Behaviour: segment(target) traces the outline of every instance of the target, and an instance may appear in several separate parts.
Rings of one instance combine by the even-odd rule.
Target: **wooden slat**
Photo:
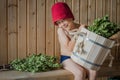
[[[57,70],[45,72],[33,73],[27,72],[13,71],[0,72],[0,80],[73,80],[73,76],[72,73],[66,70],[60,69],[62,70]]]
[[[66,2],[71,10],[72,10],[72,0],[65,0],[65,4]]]
[[[29,48],[29,52],[28,55],[33,54],[37,53],[36,52],[36,0],[28,0],[28,4],[29,4],[27,8],[28,9],[29,9],[27,13],[29,14],[28,18],[29,16],[28,21],[30,23],[26,24],[29,25],[28,28],[28,32],[27,37],[28,35],[27,39],[28,37],[28,45],[30,46],[26,46]]]
[[[88,1],[90,0],[80,0],[80,23],[83,24],[87,24],[88,16]]]
[[[72,0],[72,10],[75,20],[73,20],[77,23],[80,23],[80,18],[79,20],[80,16],[80,11],[81,13],[80,8],[80,1],[78,0]]]
[[[46,54],[49,55],[54,55],[54,50],[55,48],[54,43],[55,45],[54,37],[55,33],[54,35],[54,26],[52,22],[51,12],[51,8],[54,3],[54,0],[46,0]]]
[[[109,0],[105,0],[105,15],[109,15],[111,20],[111,13],[110,15],[111,10],[110,12],[111,8],[111,1]]]
[[[58,27],[57,26],[53,26],[55,27],[55,56],[57,56],[60,60],[60,54],[61,56],[60,49],[60,45],[58,40],[58,36],[57,31]],[[55,4],[57,2],[64,2],[64,0],[55,0]]]
[[[55,2],[65,2],[65,0],[55,0]]]
[[[120,26],[120,16],[119,18],[120,14],[120,0],[117,0],[116,7],[117,5],[117,24],[119,24]],[[117,49],[117,53],[116,57],[117,55],[117,60],[119,60],[120,62],[120,53],[119,55],[120,51],[120,46],[118,46]],[[120,39],[118,41],[120,44]]]
[[[111,7],[110,12],[110,18],[111,22],[118,23],[116,22],[117,18],[117,13],[116,0],[111,0],[111,2],[110,9]],[[116,61],[117,59],[117,54],[118,56],[117,47],[113,47],[112,52],[111,50],[112,54],[113,55],[114,55]]]
[[[27,30],[26,29],[27,36],[26,34],[27,42],[27,46],[26,47],[27,55],[31,54],[29,52],[29,0],[25,1],[27,2],[26,5],[27,11],[26,9],[27,19],[27,24],[26,22],[27,26],[26,24]]]
[[[102,16],[106,15],[105,10],[105,0],[102,0]]]
[[[18,0],[18,27],[17,25],[18,29],[18,58],[25,58],[26,56],[26,28],[27,30],[26,25],[26,17],[27,19],[26,14],[26,9],[27,11],[26,6],[26,0]]]
[[[46,26],[45,19],[46,21],[45,16],[45,9],[46,3],[45,5],[45,0],[37,0],[37,54],[41,53],[45,53],[45,46],[46,48],[45,41],[46,37],[45,32]]]
[[[17,58],[17,53],[18,49],[17,44],[17,33],[18,35],[17,28],[17,9],[18,5],[17,7],[17,1],[15,0],[8,0],[8,62],[10,62],[12,60]]]
[[[6,0],[1,0],[0,3],[3,3],[1,4],[0,5],[0,64],[6,64],[7,62],[7,48],[8,50],[7,45],[7,19],[6,21],[7,18],[6,13],[7,15],[6,8]]]
[[[116,23],[117,17],[117,5],[116,7],[117,0],[111,0],[111,13],[110,11],[111,17],[111,21],[115,23]]]
[[[117,4],[116,2],[117,8],[117,24],[120,24],[120,16],[119,18],[120,14],[120,0],[117,0]]]
[[[57,31],[57,27],[55,27],[55,57],[56,55],[59,59],[60,55],[60,45],[58,39]]]
[[[95,8],[96,0],[88,0],[88,25],[92,24],[96,16],[96,9]]]
[[[32,73],[28,72],[13,71],[4,71],[0,72],[0,80],[73,80],[74,77],[72,73],[66,70],[62,69],[58,70],[56,70],[45,72]],[[108,75],[109,77],[112,76],[119,76],[120,74],[120,66],[118,66],[119,64],[116,65],[115,63],[115,66],[111,68],[106,66],[102,66],[100,70],[99,72],[98,70],[98,75],[96,80],[107,80]],[[104,77],[101,77],[102,76]]]
[[[102,10],[103,8],[102,5],[103,7],[102,0],[96,0],[96,18],[101,17],[102,17]]]

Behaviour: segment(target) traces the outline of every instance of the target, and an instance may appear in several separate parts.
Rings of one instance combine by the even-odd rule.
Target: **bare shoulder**
[[[57,32],[59,36],[60,35],[64,35],[65,33],[65,32],[62,28],[58,28]]]
[[[57,32],[58,34],[64,31],[63,30],[62,28],[58,28]]]

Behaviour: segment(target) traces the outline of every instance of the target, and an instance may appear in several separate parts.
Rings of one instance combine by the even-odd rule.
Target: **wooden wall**
[[[118,24],[120,24],[120,0],[0,0],[0,64],[4,64],[8,63],[12,60],[18,58],[23,58],[29,55],[34,54],[45,53],[43,54],[59,56],[60,55],[59,44],[57,39],[57,35],[56,33],[57,27],[54,27],[51,17],[51,7],[55,2],[62,1],[67,3],[71,9],[75,17],[75,22],[86,24],[91,24],[95,18],[100,17],[101,17],[107,14],[110,16],[110,20]],[[119,61],[120,59],[120,47],[116,47],[112,49],[112,53],[115,57],[116,61]]]
[[[57,35],[56,33],[57,27],[54,27],[51,17],[51,7],[55,2],[62,1],[67,3],[71,9],[75,17],[75,22],[86,24],[91,24],[95,18],[100,17],[101,17],[107,14],[110,16],[110,20],[118,24],[120,24],[120,0],[0,0],[0,65],[9,63],[12,60],[18,58],[23,58],[27,56],[32,54],[36,54],[43,53],[43,54],[59,56],[60,54],[59,44],[57,39]],[[115,57],[115,61],[120,61],[120,47],[114,47],[112,50],[112,55],[116,56]],[[107,80],[107,78],[101,78],[97,80]]]

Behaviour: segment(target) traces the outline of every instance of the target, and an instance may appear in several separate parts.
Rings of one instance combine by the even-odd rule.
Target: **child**
[[[86,76],[90,77],[89,78],[89,80],[95,80],[96,76],[96,71],[92,70],[88,70],[79,65],[73,61],[72,60],[70,57],[71,53],[72,54],[75,43],[76,42],[75,37],[70,37],[69,32],[69,31],[76,30],[80,29],[81,27],[85,27],[85,25],[78,24],[73,22],[74,21],[74,17],[70,9],[66,3],[62,2],[57,2],[59,3],[55,3],[52,7],[52,19],[55,25],[58,26],[58,31],[57,29],[59,44],[60,42],[61,52],[61,62],[63,65],[64,69],[65,69],[73,73],[74,77],[74,80],[85,80]]]

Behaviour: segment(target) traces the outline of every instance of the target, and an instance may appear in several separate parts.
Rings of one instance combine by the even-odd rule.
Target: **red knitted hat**
[[[74,17],[69,7],[66,3],[62,2],[59,2],[55,3],[52,7],[52,19],[55,25],[55,22],[62,19],[71,18],[74,20]]]

